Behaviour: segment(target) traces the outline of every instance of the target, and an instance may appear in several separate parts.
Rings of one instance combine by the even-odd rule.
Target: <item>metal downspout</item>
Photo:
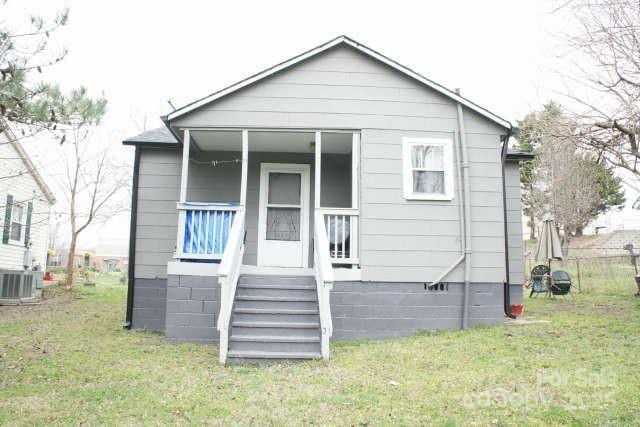
[[[459,138],[462,163],[463,185],[463,197],[462,201],[464,205],[464,259],[465,263],[464,270],[464,289],[462,319],[462,329],[468,328],[469,285],[470,287],[472,245],[471,247],[471,214],[470,203],[469,165],[468,155],[466,143],[466,133],[464,125],[464,120],[462,107],[460,103],[457,103],[457,113]]]
[[[133,308],[135,287],[135,256],[136,252],[135,247],[136,243],[137,219],[138,180],[139,175],[141,152],[141,146],[136,144],[135,149],[132,182],[130,230],[128,268],[127,301],[124,329],[132,329]]]
[[[507,205],[506,189],[505,168],[505,164],[508,147],[508,142],[514,128],[510,127],[508,132],[503,142],[501,155],[502,171],[503,214],[504,230],[505,269],[505,281],[503,285],[503,292],[504,298],[503,302],[505,315],[513,320],[517,317],[511,313],[510,300],[510,283],[509,260],[508,228]]]

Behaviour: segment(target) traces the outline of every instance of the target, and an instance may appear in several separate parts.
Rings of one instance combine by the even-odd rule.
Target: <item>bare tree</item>
[[[66,147],[65,181],[65,198],[67,202],[67,212],[70,230],[69,239],[69,250],[66,269],[66,277],[65,286],[67,290],[72,290],[74,275],[74,258],[80,234],[93,224],[103,222],[120,212],[127,209],[126,200],[123,193],[128,189],[130,170],[125,166],[113,163],[108,149],[101,149],[92,144],[91,129],[81,124],[69,132],[70,137]]]
[[[603,196],[597,184],[600,166],[594,160],[592,155],[580,149],[580,135],[577,124],[557,110],[546,110],[536,116],[537,140],[538,147],[532,169],[531,190],[528,196],[534,217],[541,221],[550,214],[558,226],[562,228],[564,247],[566,252],[572,235],[595,217],[599,211]]]
[[[640,135],[640,2],[636,0],[576,0],[563,3],[564,8],[576,21],[578,29],[565,37],[571,53],[567,57],[572,65],[565,68],[568,96],[576,105],[574,113],[580,126],[581,143],[611,164],[632,172],[636,177],[640,176],[640,152],[638,147]]]

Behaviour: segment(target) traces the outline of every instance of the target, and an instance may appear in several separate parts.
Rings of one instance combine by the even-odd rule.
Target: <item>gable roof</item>
[[[46,197],[50,204],[54,204],[56,200],[52,192],[45,182],[26,152],[21,145],[7,123],[4,120],[0,119],[0,128],[5,135],[7,139],[8,144],[13,147],[25,165],[28,171],[34,179],[44,195]]]
[[[231,94],[245,87],[253,84],[272,75],[295,65],[310,58],[318,55],[336,46],[341,45],[349,46],[366,55],[390,67],[395,70],[467,107],[504,128],[511,129],[511,124],[506,120],[484,108],[468,100],[457,93],[431,80],[354,40],[346,36],[342,35],[312,49],[258,73],[223,89],[185,105],[168,114],[164,119],[170,121],[178,118],[204,105]]]

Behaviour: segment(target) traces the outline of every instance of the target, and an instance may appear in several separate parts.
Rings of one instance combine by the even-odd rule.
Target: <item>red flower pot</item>
[[[522,304],[511,304],[510,309],[511,307],[511,314],[512,314],[517,317],[521,315],[522,315],[524,308]]]

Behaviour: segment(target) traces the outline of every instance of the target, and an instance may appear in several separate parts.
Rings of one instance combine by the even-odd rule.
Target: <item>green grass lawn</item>
[[[629,284],[626,294],[607,292],[585,292],[573,298],[526,300],[525,319],[547,320],[551,323],[486,327],[454,332],[427,333],[401,339],[333,344],[331,360],[252,367],[222,367],[217,362],[217,345],[168,344],[160,334],[122,330],[126,289],[113,280],[99,280],[95,288],[78,286],[71,297],[60,293],[35,307],[0,307],[0,424],[269,424],[444,424],[448,425],[583,424],[640,424],[640,299],[632,298],[633,286]]]

